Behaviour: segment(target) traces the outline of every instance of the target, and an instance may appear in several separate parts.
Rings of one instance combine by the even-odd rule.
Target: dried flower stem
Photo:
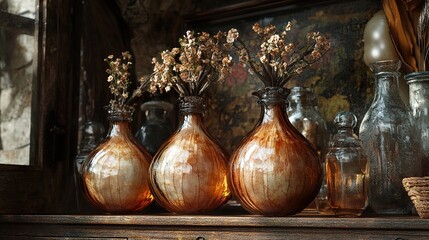
[[[417,27],[417,39],[420,50],[420,58],[418,62],[418,68],[422,71],[426,71],[426,63],[428,58],[429,52],[429,10],[428,1],[424,1],[424,6],[419,17]]]
[[[138,88],[134,90],[131,96],[129,96],[129,87],[131,83],[130,78],[129,80],[130,74],[129,69],[132,64],[132,55],[127,51],[122,53],[122,58],[116,58],[112,55],[110,55],[103,61],[107,62],[109,67],[106,71],[109,75],[107,79],[109,83],[109,88],[114,98],[109,102],[109,108],[113,110],[132,110],[133,106],[131,105],[132,101],[141,96],[143,92],[148,90],[152,84],[148,79],[140,78],[139,81],[140,84]]]
[[[256,68],[256,64],[252,62],[255,60],[248,57],[251,55],[249,50],[242,40],[241,39],[237,39],[234,43],[233,46],[239,50],[243,50],[240,52],[239,53],[240,57],[243,58],[244,56],[244,60],[242,59],[239,59],[243,62],[249,66],[251,70],[251,74],[252,73],[256,74],[257,77],[264,82],[265,85],[269,84],[271,82],[266,82],[266,79],[263,74],[259,73],[259,72]],[[245,52],[243,53],[242,51],[243,51]]]
[[[169,91],[171,87],[178,92],[180,96],[200,96],[212,85],[223,80],[231,72],[232,58],[229,54],[228,51],[234,41],[238,36],[238,32],[234,29],[230,29],[228,33],[220,32],[212,36],[205,32],[195,34],[193,31],[187,31],[183,38],[179,39],[180,48],[174,48],[171,50],[166,50],[161,53],[162,63],[155,58],[151,61],[154,65],[154,71],[150,78],[152,83],[151,88]]]
[[[251,74],[255,74],[263,82],[266,87],[282,87],[293,77],[300,74],[304,69],[310,66],[321,58],[330,48],[330,43],[325,37],[315,32],[307,33],[307,42],[303,45],[298,45],[286,42],[287,32],[292,28],[289,22],[280,34],[277,33],[276,27],[270,24],[264,28],[260,27],[258,23],[255,23],[252,29],[259,37],[261,41],[260,46],[260,50],[253,57],[244,42],[239,39],[233,43],[237,51],[241,62],[248,66]]]

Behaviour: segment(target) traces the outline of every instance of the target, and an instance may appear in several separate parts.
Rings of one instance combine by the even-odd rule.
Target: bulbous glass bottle
[[[230,192],[227,181],[227,155],[218,143],[207,131],[204,125],[203,118],[203,113],[206,106],[203,98],[196,96],[186,96],[179,99],[179,112],[181,116],[178,129],[162,146],[154,157],[149,169],[150,187],[158,204],[168,211],[180,214],[200,214],[212,211],[223,205],[230,198]]]
[[[291,89],[291,93],[288,98],[288,106],[287,111],[289,120],[294,127],[311,143],[312,143],[318,153],[322,168],[323,175],[323,179],[320,191],[316,198],[306,209],[309,210],[316,210],[320,213],[325,214],[331,214],[332,212],[329,206],[327,194],[327,190],[325,172],[325,157],[328,150],[329,135],[325,121],[318,110],[317,99],[312,88],[296,86]]]
[[[146,102],[141,105],[141,109],[145,115],[145,120],[140,129],[137,131],[136,136],[137,139],[153,157],[162,144],[170,137],[173,132],[172,128],[167,119],[168,115],[173,109],[173,104],[169,103],[169,102],[156,99],[152,99]]]
[[[254,128],[242,141],[231,157],[229,173],[229,182],[236,198],[243,208],[251,213],[269,216],[279,216],[290,215],[300,212],[311,203],[319,191],[321,183],[321,167],[316,150],[306,138],[292,126],[285,114],[284,105],[290,90],[279,87],[267,87],[253,93],[260,98],[261,110],[260,119]]]
[[[92,151],[82,165],[82,175],[84,191],[87,197],[93,205],[107,213],[123,213],[139,211],[145,208],[154,200],[149,188],[148,177],[148,173],[151,157],[144,148],[140,145],[131,132],[130,123],[132,120],[132,110],[128,109],[108,109],[108,118],[110,122],[110,127],[105,140]]]
[[[350,112],[339,112],[335,117],[334,122],[337,126],[338,131],[334,136],[330,143],[330,149],[326,156],[327,186],[329,203],[331,208],[336,215],[344,217],[353,217],[360,216],[367,206],[368,174],[368,159],[362,147],[362,141],[354,134],[353,130],[357,122],[356,116]]]
[[[403,187],[402,183],[402,179],[406,177],[421,176],[421,164],[423,156],[421,150],[418,140],[414,122],[409,110],[401,99],[399,94],[398,83],[399,71],[401,62],[395,60],[377,61],[371,65],[371,69],[374,75],[376,83],[374,100],[365,115],[361,123],[359,131],[359,137],[363,142],[363,146],[369,159],[369,178],[368,199],[370,208],[377,213],[382,214],[408,214],[412,208],[412,204]]]
[[[409,86],[409,101],[412,112],[414,118],[420,145],[424,154],[425,154],[425,158],[422,164],[422,173],[425,177],[429,175],[429,72],[416,72],[405,75],[404,77],[407,82]]]

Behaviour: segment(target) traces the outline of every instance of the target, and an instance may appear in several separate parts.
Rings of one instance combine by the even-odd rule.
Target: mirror
[[[33,83],[35,71],[34,66],[36,63],[36,40],[35,36],[36,0],[0,0],[0,164],[26,165],[30,165],[31,107]]]

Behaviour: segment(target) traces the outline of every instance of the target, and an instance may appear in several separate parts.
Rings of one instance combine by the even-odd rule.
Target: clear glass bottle
[[[419,135],[419,142],[425,155],[425,158],[422,164],[423,175],[428,176],[429,174],[429,72],[415,72],[406,75],[404,77],[407,82],[409,86],[409,101],[413,116],[415,121],[417,132]]]
[[[362,147],[362,142],[353,131],[357,122],[356,116],[350,112],[339,112],[334,119],[338,131],[334,136],[330,143],[330,149],[326,156],[326,165],[328,197],[330,206],[335,215],[346,217],[353,217],[360,216],[367,206],[368,168],[368,159]]]
[[[171,125],[168,120],[169,114],[174,108],[173,104],[166,101],[160,100],[155,98],[151,100],[146,102],[141,105],[141,109],[145,115],[145,120],[142,125],[140,129],[137,131],[136,136],[137,139],[153,157],[162,144],[172,135],[173,131]]]
[[[398,82],[399,72],[401,62],[396,60],[387,60],[374,63],[370,66],[376,80],[374,100],[365,115],[361,123],[359,131],[359,137],[363,142],[363,146],[369,159],[369,178],[368,199],[370,208],[377,213],[382,214],[408,214],[412,208],[412,204],[403,187],[402,183],[402,179],[406,177],[417,176],[421,176],[421,165],[423,157],[413,119],[409,110],[400,97],[399,93]]]
[[[322,214],[332,214],[329,204],[327,194],[327,190],[325,174],[325,157],[328,150],[329,135],[325,121],[319,111],[317,103],[317,98],[312,88],[296,86],[292,88],[288,100],[288,106],[287,111],[289,120],[294,127],[308,140],[311,142],[316,149],[321,163],[323,175],[323,181],[318,195],[314,201],[307,208],[307,210],[316,210]]]
[[[102,123],[92,121],[88,121],[83,125],[82,134],[82,139],[79,144],[78,153],[75,159],[74,166],[74,173],[76,192],[76,196],[77,212],[86,212],[92,210],[91,206],[84,196],[82,182],[82,165],[91,151],[97,147],[101,143],[104,138],[105,134],[105,129]]]

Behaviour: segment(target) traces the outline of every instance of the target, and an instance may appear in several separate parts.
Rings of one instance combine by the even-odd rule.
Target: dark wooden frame
[[[30,166],[0,165],[0,213],[26,213],[63,212],[66,207],[64,203],[69,197],[69,193],[65,190],[70,185],[71,173],[71,157],[75,155],[76,148],[78,96],[79,72],[79,53],[80,35],[76,26],[77,17],[75,16],[79,1],[69,0],[60,1],[52,0],[38,0],[35,33],[37,45],[36,50],[37,61],[35,64],[33,88]],[[24,30],[29,32],[28,25]]]
[[[32,19],[9,13],[4,11],[0,11],[0,25],[2,28],[16,32],[20,34],[34,35],[35,25],[35,21]]]
[[[250,1],[245,1],[241,3],[230,5],[223,7],[201,12],[184,17],[185,28],[191,27],[197,24],[206,23],[212,24],[217,23],[217,24],[225,22],[258,16],[265,14],[269,14],[271,15],[283,11],[314,6],[321,4],[325,4],[339,2],[339,0],[252,0]]]

